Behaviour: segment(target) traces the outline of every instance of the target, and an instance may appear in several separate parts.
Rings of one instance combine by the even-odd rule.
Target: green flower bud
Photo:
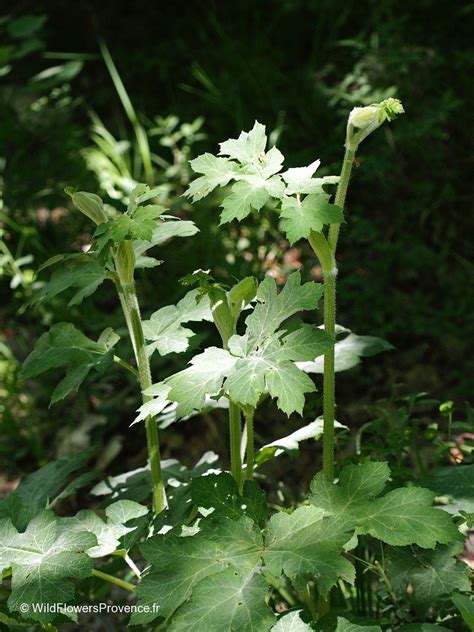
[[[100,224],[107,221],[107,216],[104,210],[102,199],[98,196],[92,193],[84,192],[77,192],[71,187],[66,187],[65,191],[71,198],[76,208],[90,219],[96,224]]]
[[[133,279],[136,260],[131,240],[126,240],[118,244],[115,257],[116,271],[122,283],[126,285],[132,283]]]
[[[399,100],[391,97],[379,103],[375,103],[364,107],[356,107],[350,112],[347,129],[347,144],[354,149],[369,135],[386,121],[390,122],[400,114],[404,113],[404,108]]]
[[[349,119],[349,124],[356,128],[365,128],[375,122],[378,123],[379,121],[379,112],[377,108],[373,106],[367,106],[365,107],[356,107],[350,112]]]

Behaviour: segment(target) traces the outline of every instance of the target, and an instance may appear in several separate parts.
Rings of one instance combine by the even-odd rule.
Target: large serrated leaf
[[[243,515],[249,516],[254,522],[262,527],[267,517],[268,512],[265,493],[254,481],[244,481],[242,494],[240,493],[237,484],[232,476],[228,473],[220,473],[198,477],[193,479],[191,487],[192,499],[197,506],[214,510],[214,515],[221,515],[235,519],[239,519]]]
[[[292,611],[288,613],[283,615],[272,629],[272,632],[311,632],[312,630],[311,626],[304,622],[301,618],[300,613],[302,611]]]
[[[109,367],[113,360],[113,348],[119,337],[110,330],[105,330],[97,343],[84,335],[70,323],[59,323],[51,328],[49,332],[42,335],[36,344],[34,349],[24,362],[21,374],[22,379],[34,377],[50,370],[62,367],[67,367],[66,377],[56,385],[51,398],[51,404],[61,400],[73,391],[77,390],[92,369],[101,373]]]
[[[89,449],[49,463],[21,481],[18,487],[7,497],[0,500],[0,518],[9,517],[17,529],[24,530],[30,520],[50,503],[67,482],[71,473],[83,467],[92,455],[92,450]]]
[[[290,514],[282,512],[275,515],[270,520],[265,544],[264,559],[265,565],[273,575],[279,576],[283,573],[291,580],[301,585],[310,578],[315,581],[322,595],[326,595],[329,590],[341,578],[350,583],[354,583],[355,571],[351,563],[343,557],[343,547],[351,538],[352,532],[349,526],[339,519],[326,518],[324,511],[312,506],[302,506]]]
[[[340,372],[350,369],[358,365],[363,357],[371,357],[379,353],[392,350],[394,347],[388,342],[380,338],[372,336],[361,336],[351,333],[346,328],[341,328],[342,334],[346,336],[341,339],[339,334],[334,347],[335,355],[335,371]],[[298,367],[302,370],[308,373],[324,374],[324,365],[323,358],[320,357],[310,361],[298,362]]]
[[[247,572],[240,570],[227,569],[219,573],[208,577],[197,585],[189,601],[181,607],[168,628],[170,632],[235,632],[265,632],[270,630],[275,620],[275,616],[266,602],[266,598],[269,588],[263,578],[254,571]]]
[[[474,464],[468,465],[461,464],[449,466],[436,470],[428,476],[418,481],[419,485],[429,488],[439,496],[446,497],[451,501],[447,504],[443,503],[442,508],[451,513],[457,514],[461,510],[470,513],[474,513]]]
[[[447,597],[455,591],[469,591],[471,586],[470,581],[470,571],[466,564],[457,560],[456,556],[460,553],[463,547],[462,543],[456,543],[445,546],[439,546],[433,551],[411,548],[392,549],[387,557],[385,570],[395,592],[410,603],[418,613],[435,610],[440,604],[440,600]]]
[[[291,275],[282,291],[278,293],[275,281],[268,276],[257,289],[257,305],[245,321],[247,329],[244,335],[234,335],[229,339],[228,350],[211,347],[191,361],[191,366],[152,388],[157,388],[158,398],[147,406],[147,411],[141,410],[140,419],[146,412],[160,412],[166,404],[166,398],[177,403],[177,416],[181,417],[189,415],[203,407],[207,396],[217,398],[222,390],[233,401],[243,406],[256,407],[263,393],[268,393],[277,400],[277,405],[288,415],[295,411],[302,414],[306,393],[314,391],[315,387],[311,379],[297,367],[294,361],[323,354],[334,344],[329,336],[317,327],[304,324],[294,331],[277,330],[286,320],[300,311],[316,308],[322,293],[322,287],[312,282],[302,284],[300,273],[296,272]]]
[[[153,313],[149,320],[143,321],[143,329],[146,340],[151,342],[147,347],[147,351],[150,356],[156,350],[162,355],[184,352],[188,347],[190,338],[194,335],[193,331],[182,325],[189,322],[212,321],[212,315],[208,296],[201,296],[198,290],[192,290],[175,305],[171,305],[164,307]]]
[[[91,254],[74,254],[56,259],[57,266],[50,279],[39,291],[33,299],[32,303],[37,304],[45,301],[49,301],[53,298],[66,290],[73,288],[77,290],[73,297],[69,302],[68,307],[78,304],[85,298],[94,293],[98,287],[102,284],[106,277],[106,271],[97,257]]]
[[[373,625],[368,626],[355,624],[342,617],[337,617],[337,626],[334,632],[382,632],[380,627],[377,625]]]
[[[219,393],[224,379],[229,373],[237,360],[228,351],[214,347],[209,347],[201,354],[193,358],[189,367],[164,381],[171,388],[168,394],[169,399],[178,403],[177,416],[183,416],[190,415],[193,411],[202,409],[206,400],[206,395],[213,395]]]
[[[29,524],[24,533],[18,533],[9,520],[0,520],[0,571],[8,568],[12,568],[12,591],[8,600],[9,610],[24,612],[24,603],[28,606],[28,618],[45,623],[54,619],[55,614],[37,610],[38,605],[59,604],[68,603],[74,597],[74,587],[71,579],[80,579],[90,576],[92,569],[92,563],[85,551],[97,543],[94,535],[85,531],[62,531],[52,511],[45,510],[37,515]]]
[[[229,519],[225,520],[211,518],[202,522],[200,531],[195,535],[184,537],[171,534],[154,536],[141,546],[142,554],[152,565],[150,574],[144,577],[137,589],[138,603],[149,606],[150,612],[135,613],[130,621],[134,624],[147,623],[158,617],[168,617],[193,594],[194,589],[203,579],[221,572],[230,567],[236,572],[249,572],[259,563],[262,538],[252,521],[247,518],[241,518],[237,521]],[[155,603],[155,612],[151,612],[153,607]]]
[[[225,158],[219,158],[209,153],[205,153],[190,162],[191,167],[196,173],[203,174],[191,183],[185,195],[192,198],[194,202],[198,201],[212,192],[217,186],[226,186],[238,171],[238,165],[234,162]]]
[[[92,510],[82,510],[73,517],[59,518],[58,522],[59,526],[65,533],[87,531],[96,535],[97,543],[86,551],[90,558],[98,558],[110,555],[120,548],[120,541],[122,537],[134,530],[134,526],[126,526],[127,522],[134,520],[147,514],[149,509],[131,500],[121,500],[106,507],[106,522]]]
[[[193,198],[193,201],[198,201],[210,193],[218,186],[225,186],[234,180],[230,195],[225,197],[222,204],[221,224],[237,219],[242,220],[253,210],[260,210],[270,198],[281,198],[285,187],[281,177],[277,175],[285,158],[275,146],[265,153],[267,138],[264,126],[256,121],[253,129],[248,132],[242,132],[237,139],[230,139],[220,144],[220,156],[227,156],[223,158],[207,153],[190,162],[193,170],[202,175],[192,182],[185,195]]]
[[[334,223],[338,224],[344,222],[344,216],[341,208],[329,203],[329,195],[321,191],[321,192],[308,195],[302,200],[298,197],[283,197],[280,214],[282,218],[282,226],[291,244],[295,243],[301,239],[308,239],[312,231],[319,232],[323,229],[324,225]]]
[[[352,525],[358,534],[369,534],[391,545],[401,546],[416,544],[423,548],[433,548],[438,542],[446,544],[459,539],[459,533],[448,515],[444,512],[431,506],[435,496],[433,492],[426,489],[413,487],[396,489],[378,498],[391,474],[386,463],[373,462],[356,465],[349,465],[341,471],[338,485],[329,483],[321,472],[312,480],[310,501],[330,514],[339,517]]]

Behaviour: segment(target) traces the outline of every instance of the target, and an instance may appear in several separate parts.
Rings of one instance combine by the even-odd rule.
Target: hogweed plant
[[[388,464],[377,461],[346,465],[335,472],[335,386],[335,374],[390,346],[379,339],[354,334],[336,324],[336,251],[352,167],[359,144],[374,130],[404,111],[398,100],[389,100],[352,111],[347,124],[345,155],[340,176],[317,177],[318,159],[307,167],[283,169],[284,157],[276,147],[267,148],[266,127],[256,122],[252,129],[220,144],[220,155],[205,154],[190,162],[198,176],[185,194],[196,202],[223,186],[221,224],[243,219],[271,202],[291,243],[306,239],[321,262],[323,285],[303,280],[299,272],[292,273],[280,292],[274,279],[245,278],[228,287],[213,278],[210,271],[196,270],[181,280],[188,289],[182,300],[142,318],[134,279],[137,268],[154,268],[162,263],[149,253],[171,238],[192,236],[198,229],[192,222],[178,220],[154,202],[157,191],[140,184],[131,195],[125,213],[108,210],[97,195],[68,189],[73,204],[96,225],[90,252],[56,257],[45,265],[54,269],[49,282],[38,291],[34,302],[47,302],[65,290],[74,291],[68,305],[78,305],[108,280],[114,284],[128,331],[135,362],[115,354],[119,336],[109,328],[93,341],[69,323],[54,324],[39,340],[22,367],[25,380],[61,367],[66,374],[52,392],[52,405],[79,388],[90,373],[105,374],[114,363],[137,378],[143,401],[133,422],[144,426],[148,450],[148,465],[95,484],[90,493],[104,500],[104,511],[85,510],[66,518],[54,512],[56,504],[92,482],[89,472],[70,477],[85,467],[91,453],[86,452],[51,463],[25,479],[15,491],[0,502],[0,567],[8,593],[9,615],[0,612],[0,621],[16,627],[19,615],[51,630],[74,615],[67,606],[88,595],[88,577],[114,584],[138,601],[129,623],[138,629],[205,632],[374,631],[459,629],[456,607],[467,622],[472,618],[467,567],[456,558],[462,547],[462,522],[434,505],[435,492],[419,487],[392,488]],[[218,407],[228,410],[230,472],[223,471],[216,454],[208,451],[192,469],[161,459],[158,428]],[[263,464],[286,453],[296,454],[303,440],[323,437],[323,470],[315,475],[305,500],[297,507],[280,506],[271,516],[264,492],[253,477]],[[285,415],[302,414],[307,395],[317,390],[310,373],[323,373],[323,416],[277,440],[255,449],[254,412],[269,398]],[[163,379],[152,380],[150,358],[187,351],[193,332],[188,323],[213,321],[222,343],[197,353],[186,368]],[[301,316],[316,309],[324,298],[324,328],[303,321]],[[327,188],[337,186],[333,202]],[[108,572],[113,558],[115,574]]]

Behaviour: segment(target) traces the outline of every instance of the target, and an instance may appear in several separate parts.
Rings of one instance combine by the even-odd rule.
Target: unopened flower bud
[[[369,135],[386,121],[390,122],[400,114],[404,113],[404,107],[398,99],[390,97],[379,103],[375,103],[364,107],[356,107],[350,112],[347,129],[347,144],[354,149]]]
[[[92,193],[84,192],[77,192],[71,187],[66,187],[65,191],[71,198],[76,208],[90,219],[96,224],[100,224],[107,221],[107,216],[104,210],[102,199],[98,196]]]
[[[365,107],[356,107],[350,112],[349,119],[349,124],[356,128],[364,128],[374,123],[378,123],[378,117],[379,113],[378,109],[374,106],[367,106]]]

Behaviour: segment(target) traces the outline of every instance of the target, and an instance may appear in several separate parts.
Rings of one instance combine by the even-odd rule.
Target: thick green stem
[[[335,415],[335,355],[334,346],[324,354],[323,399],[323,419],[324,423],[323,442],[323,471],[327,480],[331,482],[334,480],[334,461],[335,439],[334,427]],[[324,322],[325,332],[335,341],[336,292],[336,270],[324,272]]]
[[[337,276],[336,253],[340,224],[330,224],[328,239],[321,233],[312,232],[308,240],[321,263],[324,285],[324,327],[327,334],[335,341],[336,309],[336,282]],[[323,405],[324,430],[323,437],[323,471],[326,479],[331,482],[334,480],[334,462],[335,440],[334,428],[335,416],[335,355],[334,347],[324,354]],[[344,207],[349,181],[355,155],[355,148],[349,144],[346,149],[335,201],[336,206]]]
[[[143,393],[152,386],[149,358],[147,354],[140,312],[135,287],[133,280],[124,283],[119,278],[119,295],[135,353],[140,385],[142,392],[143,403],[150,401],[151,397]],[[145,421],[145,426],[152,484],[154,513],[158,514],[167,507],[167,502],[161,468],[160,451],[157,425],[153,416],[148,416]]]
[[[246,457],[247,461],[246,470],[246,479],[251,481],[253,477],[254,463],[254,408],[245,413],[247,432],[247,446]]]
[[[242,460],[240,452],[242,436],[241,419],[241,410],[239,406],[233,402],[229,400],[229,433],[231,473],[240,490],[242,486]],[[230,312],[225,293],[213,302],[212,307],[213,320],[220,334],[224,348],[228,350],[228,344],[229,340],[235,332],[235,328],[236,324]]]
[[[229,404],[229,423],[230,445],[231,469],[231,473],[240,490],[242,483],[242,462],[240,453],[241,435],[241,410],[234,402],[230,401]]]
[[[335,205],[339,206],[342,210],[344,208],[347,191],[356,151],[356,147],[348,145],[345,152],[344,159],[337,190],[335,198]],[[329,229],[328,242],[334,254],[335,254],[337,246],[340,227],[340,224],[331,224]]]
[[[92,569],[92,575],[103,580],[113,584],[133,593],[136,587],[135,585],[129,582],[120,579],[108,574],[96,569]]]
[[[327,480],[332,482],[334,478],[334,448],[335,440],[334,431],[335,409],[335,363],[334,346],[324,354],[323,399],[323,418],[324,422],[323,443],[323,471]],[[324,235],[313,231],[310,236],[309,241],[320,261],[323,273],[324,287],[324,325],[325,331],[335,342],[336,304],[336,283],[337,271],[334,254]]]

